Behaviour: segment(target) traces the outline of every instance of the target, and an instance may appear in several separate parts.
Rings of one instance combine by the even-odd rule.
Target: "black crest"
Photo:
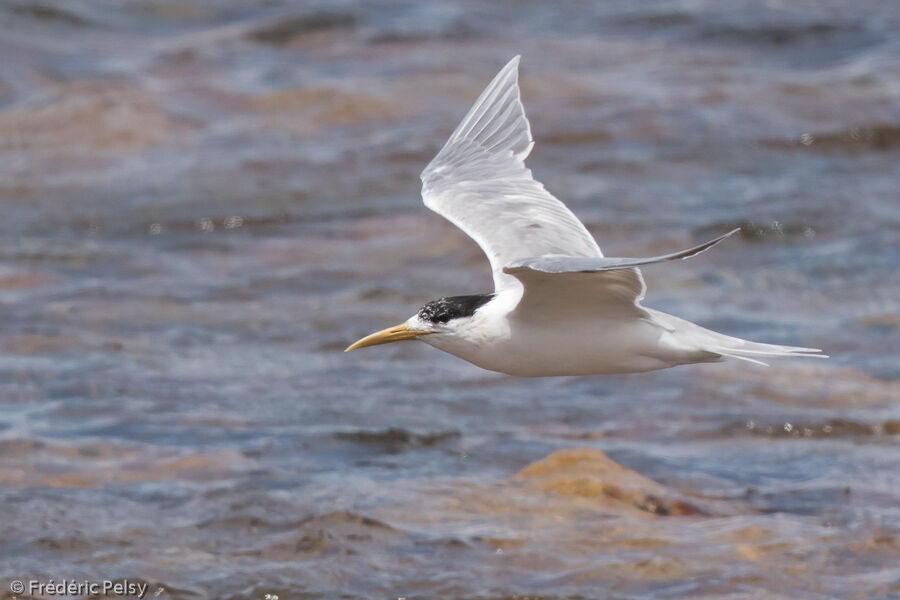
[[[419,310],[418,316],[421,320],[433,323],[445,323],[456,318],[472,316],[476,310],[492,299],[495,294],[481,294],[475,295],[456,296],[443,298],[428,303]]]

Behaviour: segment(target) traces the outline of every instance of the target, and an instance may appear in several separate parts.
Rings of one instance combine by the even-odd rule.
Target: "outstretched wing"
[[[600,257],[584,258],[571,256],[549,255],[521,259],[504,266],[504,272],[512,274],[520,270],[527,270],[538,271],[549,274],[578,272],[587,273],[625,269],[661,262],[692,257],[710,248],[739,231],[740,227],[702,244],[681,251],[653,257],[641,258]]]
[[[639,258],[543,256],[516,261],[505,267],[504,272],[519,279],[524,287],[524,293],[514,312],[520,315],[534,311],[538,314],[593,315],[601,314],[608,317],[630,316],[650,317],[639,304],[644,295],[645,285],[637,267],[650,264],[691,257],[710,248],[737,232],[738,228],[712,240],[682,251],[648,258]]]
[[[504,272],[503,267],[519,259],[553,254],[587,258],[602,258],[602,253],[587,229],[563,203],[548,193],[542,184],[534,179],[524,163],[534,144],[522,104],[517,80],[519,56],[515,56],[498,74],[483,92],[441,150],[422,173],[422,195],[426,206],[449,220],[477,242],[490,260],[496,291],[518,284],[511,275]]]

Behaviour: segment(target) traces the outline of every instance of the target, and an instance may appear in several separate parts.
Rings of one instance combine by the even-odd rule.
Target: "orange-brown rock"
[[[682,493],[670,489],[632,470],[626,468],[612,460],[599,450],[586,448],[557,451],[528,466],[516,475],[515,479],[537,488],[542,492],[565,496],[572,496],[591,499],[619,510],[657,515],[704,515],[713,512],[708,508],[699,506],[702,500],[685,501]]]

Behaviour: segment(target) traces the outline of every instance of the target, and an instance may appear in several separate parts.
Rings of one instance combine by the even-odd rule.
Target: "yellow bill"
[[[346,348],[345,352],[354,350],[365,347],[379,345],[398,341],[415,339],[419,336],[431,333],[427,331],[417,331],[408,329],[406,323],[387,328],[369,335],[357,341]]]

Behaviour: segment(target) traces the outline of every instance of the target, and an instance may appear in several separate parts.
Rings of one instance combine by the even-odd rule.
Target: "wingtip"
[[[714,246],[728,238],[732,236],[741,230],[741,227],[737,227],[726,233],[708,242],[709,245],[701,251],[701,252]]]
[[[683,260],[697,255],[706,251],[717,245],[740,230],[740,226],[730,231],[704,243],[681,252],[672,255],[668,255],[670,260],[675,258],[679,258]]]
[[[737,227],[720,236],[711,241],[714,245],[728,238],[741,231],[741,227]]]

